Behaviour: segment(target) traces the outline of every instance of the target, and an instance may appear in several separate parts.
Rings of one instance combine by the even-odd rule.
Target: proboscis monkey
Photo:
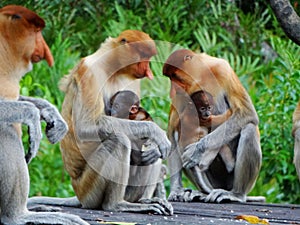
[[[164,184],[163,182],[166,171],[165,165],[162,164],[162,160],[151,157],[152,161],[149,159],[148,150],[152,148],[157,148],[157,144],[153,143],[148,139],[141,139],[143,140],[133,142],[131,147],[132,149],[130,159],[131,168],[130,175],[133,181],[138,177],[143,177],[143,179],[149,179],[148,183],[152,183],[143,188],[140,184],[137,186],[127,186],[126,191],[133,199],[146,198],[158,197],[162,199],[166,199]],[[119,91],[111,97],[109,107],[106,107],[106,114],[119,118],[141,121],[153,121],[150,115],[144,108],[140,107],[140,101],[138,96],[134,92],[127,90]],[[160,176],[158,176],[157,171],[161,170]],[[133,198],[133,192],[136,195]],[[156,181],[154,185],[155,179]]]
[[[121,90],[130,90],[137,94],[139,93],[139,85],[140,79],[146,77],[153,78],[149,63],[150,58],[157,53],[155,42],[146,33],[134,30],[126,30],[115,38],[108,38],[95,53],[82,59],[72,72],[62,80],[61,87],[65,93],[65,97],[62,107],[62,115],[69,127],[69,131],[61,143],[61,151],[65,167],[71,177],[74,190],[82,207],[89,208],[120,211],[143,212],[153,212],[168,215],[173,213],[172,206],[166,201],[159,199],[151,199],[143,200],[135,198],[135,193],[125,191],[127,186],[149,185],[148,180],[141,177],[130,177],[131,172],[130,159],[132,143],[144,138],[149,139],[158,146],[148,151],[149,160],[166,157],[170,148],[170,143],[164,131],[152,121],[137,121],[117,118],[105,115],[105,107],[115,93]],[[44,199],[43,203],[56,204],[66,204],[72,201],[76,202],[76,198],[66,199],[56,199],[57,201],[53,199]],[[161,171],[156,171],[157,177]],[[155,177],[154,179],[152,184],[156,182]],[[36,202],[33,198],[31,202]]]
[[[178,120],[176,123],[177,128],[175,129],[178,133],[178,143],[180,148],[183,149],[188,145],[194,143],[202,138],[206,135],[211,132],[211,130],[218,126],[228,119],[231,115],[231,110],[229,109],[223,114],[214,116],[212,121],[214,105],[213,95],[205,91],[201,90],[193,93],[182,101],[188,102],[187,103],[183,111],[179,116]],[[202,170],[206,170],[207,168],[216,157],[219,154],[223,161],[228,172],[232,171],[234,167],[235,160],[231,150],[227,145],[223,145],[222,147],[217,149],[209,151],[210,158],[209,156],[202,157],[206,160],[204,161],[200,161],[199,166]]]
[[[29,192],[29,175],[26,161],[29,163],[36,154],[38,150],[41,137],[41,132],[40,119],[44,120],[47,124],[46,133],[48,140],[52,143],[58,142],[67,131],[67,126],[55,107],[45,100],[19,96],[19,81],[25,74],[32,69],[32,63],[36,63],[43,59],[47,61],[50,67],[53,63],[53,58],[41,32],[45,25],[43,19],[33,12],[21,6],[9,5],[0,9],[0,145],[1,151],[0,162],[0,224],[89,224],[81,220],[78,216],[62,213],[57,213],[43,212],[37,213],[28,211],[26,204]],[[27,125],[29,132],[29,149],[25,157],[22,142],[22,137],[21,124]]]
[[[177,201],[190,201],[198,197],[202,200],[210,202],[235,201],[243,202],[250,199],[260,201],[265,199],[262,197],[255,197],[252,199],[247,196],[255,183],[261,166],[262,155],[260,145],[260,140],[258,126],[258,117],[251,100],[248,94],[227,61],[210,56],[204,53],[198,54],[186,49],[181,49],[172,53],[164,64],[163,72],[171,81],[171,90],[172,104],[170,112],[170,122],[168,130],[168,135],[172,144],[171,153],[169,159],[169,164],[171,176],[171,192],[168,200]],[[230,108],[232,115],[225,122],[216,127],[213,131],[194,143],[189,145],[184,149],[179,148],[176,134],[172,121],[176,121],[185,103],[179,100],[182,95],[189,95],[198,90],[204,90],[208,92],[213,96],[215,101],[214,108],[214,114],[223,114]],[[218,157],[211,164],[207,170],[203,171],[199,168],[200,161],[206,161],[206,157],[210,157],[210,151],[220,148],[227,144],[232,151],[233,155],[236,159],[233,172],[228,172]],[[183,189],[180,170],[183,165],[185,171],[198,187],[200,192],[187,190]],[[212,114],[212,121],[215,116]]]
[[[299,180],[300,180],[300,128],[300,102],[298,102],[298,104],[293,114],[293,123],[292,134],[294,138],[295,142],[294,143],[294,165],[295,165]]]

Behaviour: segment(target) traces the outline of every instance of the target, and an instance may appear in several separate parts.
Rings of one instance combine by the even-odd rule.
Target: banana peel
[[[244,220],[250,223],[251,224],[265,224],[269,225],[269,223],[267,219],[260,219],[259,217],[252,215],[239,215],[235,217],[235,219]]]

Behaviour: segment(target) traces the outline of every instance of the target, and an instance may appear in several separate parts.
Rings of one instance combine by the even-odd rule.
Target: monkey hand
[[[155,148],[147,149],[146,151],[142,151],[141,154],[141,165],[146,165],[144,166],[149,165],[155,163],[161,156],[161,154],[158,148],[157,147]]]
[[[168,139],[166,134],[159,126],[154,123],[153,123],[156,127],[157,128],[152,131],[154,132],[151,132],[151,137],[148,137],[151,139],[156,143],[160,152],[162,160],[163,159],[165,159],[168,155],[170,151],[171,147],[171,143]]]
[[[204,119],[205,118],[201,118],[200,121],[200,126],[209,127],[211,126],[213,119],[213,115],[212,115],[208,117]]]
[[[203,153],[203,151],[200,147],[198,142],[191,144],[186,147],[183,154],[182,153],[183,167],[187,168],[191,168],[199,164]]]
[[[130,164],[133,165],[145,166],[150,165],[156,162],[161,156],[161,154],[156,144],[147,139],[145,143],[142,145],[141,149],[133,148],[132,147],[131,154]]]
[[[46,128],[46,135],[48,139],[52,144],[56,143],[62,139],[66,133],[68,129],[67,125],[63,118],[61,116],[57,109],[53,106],[51,105],[48,107],[44,107],[46,108],[41,109],[40,114],[41,112],[41,118],[47,123]]]
[[[42,139],[42,135],[40,123],[40,113],[39,111],[33,104],[29,103],[23,103],[22,105],[26,107],[26,110],[24,114],[25,119],[24,120],[24,124],[28,125],[29,143],[29,149],[25,157],[26,162],[29,163],[36,155],[37,154],[41,139]]]

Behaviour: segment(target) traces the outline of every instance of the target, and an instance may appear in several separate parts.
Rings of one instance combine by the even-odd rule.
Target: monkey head
[[[140,79],[141,78],[147,77],[152,80],[153,75],[149,65],[150,58],[158,53],[157,51],[155,43],[150,37],[149,35],[143,32],[136,30],[126,30],[121,33],[117,38],[113,39],[114,41],[115,53],[112,54],[118,57],[112,56],[118,59],[118,65],[116,65],[118,69],[118,73],[122,73],[131,74],[136,78]]]
[[[170,95],[172,99],[177,93],[184,92],[190,95],[194,92],[200,90],[204,89],[204,85],[206,91],[213,93],[215,88],[219,88],[219,84],[215,76],[215,69],[219,67],[218,62],[213,62],[217,65],[213,65],[213,63],[207,63],[207,59],[209,58],[205,53],[197,54],[190,50],[186,49],[182,49],[173,52],[168,58],[165,63],[163,67],[163,74],[168,77],[171,81],[171,86]]]
[[[189,87],[193,85],[194,81],[193,77],[189,74],[188,68],[190,68],[191,61],[192,61],[195,55],[195,53],[187,49],[181,49],[183,50],[178,50],[172,53],[168,58],[163,67],[163,74],[171,79],[171,87],[170,96],[172,97],[177,93],[183,91],[187,92]]]
[[[208,119],[212,114],[213,107],[214,105],[213,96],[209,93],[203,90],[199,90],[201,91],[194,92],[191,96],[191,98],[195,106],[199,116],[202,118],[200,119]]]
[[[53,57],[48,46],[45,41],[42,35],[42,30],[45,26],[44,20],[35,13],[24,7],[15,5],[9,5],[0,9],[0,28],[2,35],[2,41],[6,46],[10,46],[9,53],[15,57],[15,59],[23,59],[26,68],[31,69],[31,63],[35,63],[40,61],[45,58],[50,67],[53,65]]]
[[[134,115],[138,113],[139,107],[140,102],[138,97],[134,92],[127,90],[123,91],[119,91],[115,94],[112,97],[110,101],[110,105],[108,114],[112,116],[120,118],[127,119],[131,116],[129,115]]]

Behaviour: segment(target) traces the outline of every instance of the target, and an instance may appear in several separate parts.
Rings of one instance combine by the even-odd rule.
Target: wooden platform
[[[124,224],[128,225],[135,224],[149,224],[153,225],[157,224],[162,225],[166,224],[171,225],[184,224],[188,225],[199,224],[212,224],[221,225],[244,224],[251,224],[243,220],[239,220],[235,218],[240,215],[251,215],[259,217],[259,218],[268,220],[270,225],[285,224],[296,224],[300,225],[300,205],[267,204],[247,203],[239,204],[241,203],[225,203],[221,204],[205,203],[172,203],[174,210],[174,216],[165,216],[149,214],[134,213],[112,212],[97,210],[91,210],[66,207],[62,207],[62,211],[78,215],[91,224]]]

